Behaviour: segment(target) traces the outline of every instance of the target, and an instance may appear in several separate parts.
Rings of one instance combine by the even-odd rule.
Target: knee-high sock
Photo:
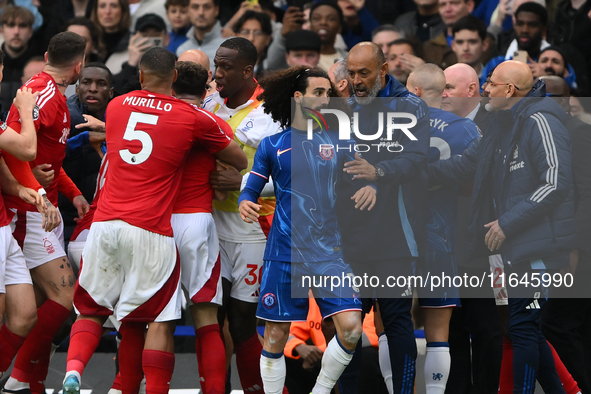
[[[25,338],[11,332],[8,328],[4,323],[0,329],[0,372],[5,372],[11,365],[12,361],[23,344],[25,340]]]
[[[37,311],[38,320],[37,323],[24,342],[18,353],[11,376],[18,381],[23,382],[29,382],[31,378],[30,374],[34,367],[44,355],[49,355],[51,348],[53,338],[61,326],[70,314],[70,310],[52,300],[46,300]]]
[[[551,349],[557,372],[566,394],[577,394],[581,392],[581,389],[579,388],[577,383],[567,369],[557,353],[553,346],[548,342],[549,348]]]
[[[424,369],[427,394],[444,394],[449,374],[451,364],[451,360],[449,350],[449,344],[446,342],[429,342],[427,345],[427,350]]]
[[[226,364],[225,353],[225,348],[221,338],[219,326],[217,323],[199,328],[196,333],[197,337],[196,349],[199,369],[200,381],[204,394],[225,394],[226,373],[225,362]]]
[[[388,343],[387,337],[384,333],[380,334],[378,343],[379,349],[379,361],[380,369],[386,385],[389,394],[393,394],[392,371],[390,361]]]
[[[79,320],[74,323],[71,332],[70,344],[68,350],[67,365],[66,372],[75,371],[82,376],[83,371],[99,343],[102,335],[102,327],[96,322],[89,320]]]
[[[501,368],[501,372],[499,384],[499,389],[498,394],[511,394],[513,391],[513,350],[511,342],[508,337],[503,337],[503,355]]]
[[[121,341],[119,347],[119,364],[121,379],[121,389],[123,394],[137,394],[144,375],[142,365],[142,356],[145,340],[146,324],[138,322],[123,322],[120,329],[121,337]]]
[[[142,362],[144,373],[146,377],[146,394],[168,394],[169,391],[171,378],[174,370],[175,359],[174,354],[162,351],[144,349],[142,357]]]
[[[342,373],[351,360],[354,352],[349,351],[344,348],[339,341],[336,334],[327,346],[322,358],[322,366],[315,385],[312,391],[313,394],[329,394]]]
[[[279,394],[283,393],[286,374],[286,365],[283,352],[279,353],[272,353],[262,350],[260,361],[260,367],[261,375],[264,387],[264,394]]]
[[[263,383],[261,378],[260,365],[260,357],[262,350],[262,346],[256,333],[251,338],[244,342],[239,344],[235,344],[237,366],[241,384],[244,391],[250,393],[259,394],[263,394]]]

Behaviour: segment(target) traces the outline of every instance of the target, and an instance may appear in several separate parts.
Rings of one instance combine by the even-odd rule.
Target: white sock
[[[71,375],[75,375],[78,379],[78,382],[81,383],[81,377],[79,372],[73,370],[71,371],[67,371],[65,376],[64,379],[64,383],[66,379],[66,378]]]
[[[354,352],[346,351],[339,342],[336,334],[328,344],[322,358],[321,369],[315,385],[312,391],[312,394],[329,394],[344,370],[351,360]]]
[[[263,349],[260,360],[260,368],[265,394],[281,394],[283,391],[286,373],[286,368],[285,359],[283,353],[271,353],[264,350]]]
[[[427,343],[426,356],[424,370],[427,394],[444,394],[449,374],[451,361],[449,350],[449,344],[446,342],[432,342]]]
[[[379,361],[380,369],[386,385],[389,394],[393,394],[392,369],[391,367],[389,350],[387,337],[384,332],[384,334],[380,335],[378,343],[379,349]]]
[[[6,383],[5,382],[4,388],[8,389],[9,390],[14,390],[29,389],[30,387],[29,383],[27,382],[21,382],[10,376]]]

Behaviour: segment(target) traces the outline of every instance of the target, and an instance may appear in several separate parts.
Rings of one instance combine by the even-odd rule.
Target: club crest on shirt
[[[334,146],[330,144],[320,144],[319,149],[320,157],[325,160],[329,160],[333,158],[335,153],[334,148]]]
[[[33,111],[33,120],[36,121],[39,117],[40,107],[39,109],[38,105],[35,105]]]
[[[261,299],[262,304],[265,308],[270,309],[274,307],[277,303],[276,297],[275,295],[271,293],[266,293]]]

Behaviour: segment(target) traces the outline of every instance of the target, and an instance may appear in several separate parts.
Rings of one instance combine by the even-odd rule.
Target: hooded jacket
[[[574,211],[570,140],[565,127],[566,113],[554,100],[545,99],[545,82],[537,82],[529,94],[510,109],[491,113],[488,118],[483,137],[460,156],[430,164],[428,169],[430,183],[435,184],[452,181],[474,181],[470,211],[467,258],[472,259],[490,254],[484,243],[485,236],[488,230],[484,225],[497,220],[506,237],[500,249],[505,263],[517,263],[541,259],[547,268],[561,268],[568,260],[568,254],[572,248],[574,237]]]

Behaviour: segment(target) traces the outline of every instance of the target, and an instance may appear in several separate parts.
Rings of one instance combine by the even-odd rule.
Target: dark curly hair
[[[324,78],[330,81],[328,75],[324,70],[316,68],[310,68],[306,66],[299,66],[291,68],[268,73],[259,83],[265,91],[258,96],[258,100],[263,101],[264,112],[271,115],[274,121],[279,122],[282,127],[289,127],[291,124],[291,118],[295,105],[293,99],[295,91],[299,91],[304,95],[309,84],[309,78],[317,77]],[[331,92],[335,91],[331,83]]]

